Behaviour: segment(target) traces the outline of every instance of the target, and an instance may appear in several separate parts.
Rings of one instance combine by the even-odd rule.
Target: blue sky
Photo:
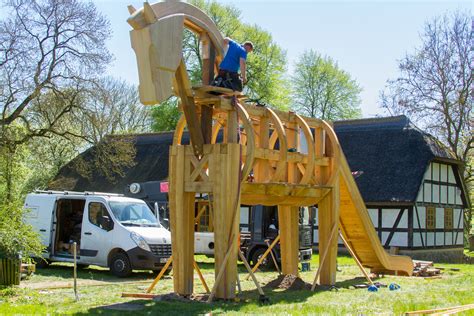
[[[260,0],[249,1],[221,0],[220,3],[232,4],[241,10],[243,22],[258,25],[272,34],[275,42],[285,49],[287,53],[289,71],[291,72],[296,59],[306,50],[313,49],[336,60],[341,68],[350,73],[363,89],[361,94],[363,117],[371,117],[383,113],[378,104],[380,92],[383,88],[387,79],[397,77],[397,61],[407,53],[413,52],[415,47],[420,46],[420,34],[423,30],[424,22],[436,16],[459,9],[472,13],[472,1],[384,1],[380,0],[362,1],[334,1],[300,0],[294,1]],[[127,5],[131,4],[137,9],[143,6],[143,1],[105,0],[94,0],[99,10],[109,18],[113,31],[113,37],[109,43],[109,49],[115,56],[115,61],[109,69],[109,74],[126,80],[131,83],[138,84],[138,77],[134,51],[130,48],[129,34],[130,26],[125,22],[128,17]]]

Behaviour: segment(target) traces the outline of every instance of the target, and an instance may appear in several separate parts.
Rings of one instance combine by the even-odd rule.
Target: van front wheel
[[[122,253],[115,253],[111,259],[110,268],[110,270],[115,276],[120,277],[125,277],[129,276],[132,272],[132,270],[130,262],[126,254]]]

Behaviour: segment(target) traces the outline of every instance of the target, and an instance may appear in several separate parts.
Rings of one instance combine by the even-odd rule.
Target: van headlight
[[[151,251],[151,250],[144,238],[135,232],[131,232],[130,235],[131,239],[135,242],[138,247],[142,249],[147,251]]]

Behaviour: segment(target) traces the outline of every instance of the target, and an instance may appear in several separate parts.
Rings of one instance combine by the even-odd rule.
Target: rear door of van
[[[26,211],[25,218],[26,223],[32,225],[35,231],[39,232],[43,244],[47,249],[48,253],[51,253],[51,242],[53,226],[53,222],[52,218],[54,209],[56,206],[56,196],[52,195],[34,194],[28,194],[25,201],[24,207]]]

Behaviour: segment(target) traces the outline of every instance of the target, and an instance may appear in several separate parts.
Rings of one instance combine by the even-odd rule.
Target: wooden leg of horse
[[[336,180],[336,183],[332,189],[318,204],[318,219],[319,225],[318,230],[320,258],[320,285],[334,285],[336,281],[336,265],[338,241],[337,237],[338,235],[338,230],[331,228],[337,227],[339,219],[339,180]],[[322,258],[322,253],[324,249],[328,249],[326,256],[326,258]]]
[[[235,297],[237,274],[238,237],[240,206],[239,176],[240,168],[240,144],[222,144],[212,146],[212,151],[209,174],[213,184],[213,197],[215,249],[215,275],[218,276],[221,269],[224,269],[223,275],[216,286],[216,298],[231,299]],[[226,253],[228,256],[227,261],[226,259]]]
[[[299,208],[292,206],[285,206],[279,205],[278,210],[280,237],[282,272],[283,274],[288,275],[286,274],[298,275],[299,251],[299,234],[298,232],[299,228],[298,224]]]
[[[186,162],[185,150],[187,146],[172,146],[170,152],[169,182],[170,186],[169,194],[170,218],[172,241],[173,273],[174,289],[175,293],[182,295],[189,295],[193,293],[193,272],[194,250],[194,212],[195,192],[185,192],[184,187],[184,173]]]

